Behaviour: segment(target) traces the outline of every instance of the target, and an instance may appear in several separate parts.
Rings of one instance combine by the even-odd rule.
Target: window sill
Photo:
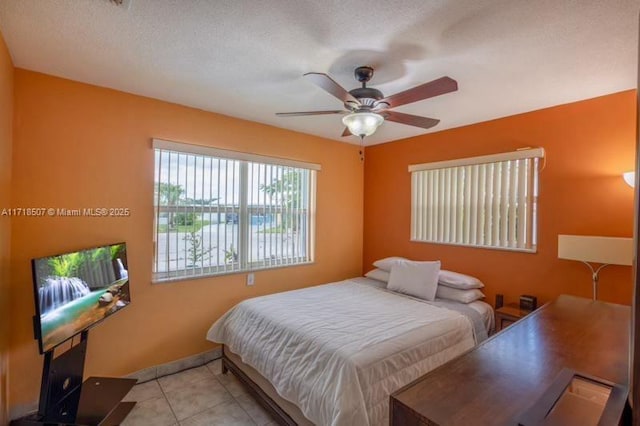
[[[234,275],[245,274],[269,270],[289,268],[301,266],[315,265],[315,261],[311,261],[309,262],[304,262],[293,264],[286,264],[274,266],[263,267],[241,270],[227,271],[198,275],[188,275],[165,278],[152,278],[151,284],[167,284],[184,281],[189,281],[209,278],[213,278]]]
[[[442,242],[431,241],[427,241],[415,239],[410,239],[410,242],[418,243],[443,245],[452,246],[484,249],[504,251],[519,252],[523,253],[536,254],[537,252],[537,246],[532,248],[519,248],[505,247],[489,246],[469,244],[461,244]]]

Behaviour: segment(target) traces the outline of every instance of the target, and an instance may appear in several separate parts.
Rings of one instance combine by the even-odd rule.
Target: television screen
[[[40,353],[46,352],[91,326],[127,306],[130,302],[128,271],[125,243],[115,244],[32,260],[36,310],[36,334],[39,340]]]

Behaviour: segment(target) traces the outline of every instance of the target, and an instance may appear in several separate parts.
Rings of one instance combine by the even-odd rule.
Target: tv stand
[[[129,413],[134,406],[136,402],[120,402],[136,383],[136,379],[128,379],[97,377],[89,377],[76,392],[78,392],[78,401],[76,414],[68,413],[69,416],[74,417],[72,421],[47,420],[37,414],[12,421],[10,426],[59,425],[57,424],[90,426],[107,425],[119,425]],[[76,396],[70,395],[70,400],[74,400]]]
[[[121,423],[134,406],[136,402],[120,402],[137,382],[137,379],[129,379],[98,377],[90,377],[82,382],[88,335],[88,331],[83,331],[79,343],[57,357],[53,358],[53,351],[46,352],[44,362],[39,409],[37,414],[13,421],[10,425],[54,425],[58,424],[91,426],[106,425],[117,425]]]
[[[83,383],[76,418],[76,423],[83,425],[117,425],[121,423],[135,405],[135,402],[121,402],[137,381],[136,379],[128,379],[97,377],[90,377]]]

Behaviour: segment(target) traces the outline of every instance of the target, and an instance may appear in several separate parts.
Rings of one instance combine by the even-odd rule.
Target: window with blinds
[[[455,160],[415,165],[410,166],[412,186],[411,219],[411,240],[415,241],[536,252],[538,183],[539,163],[544,154],[542,147],[507,153]]]
[[[315,182],[318,165],[160,140],[153,140],[155,154],[154,229],[155,251],[153,273],[155,282],[302,264],[313,261],[315,205]]]

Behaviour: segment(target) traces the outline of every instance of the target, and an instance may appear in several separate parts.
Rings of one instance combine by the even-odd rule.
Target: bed
[[[223,344],[223,371],[230,370],[285,424],[352,425],[377,425],[388,424],[389,395],[422,375],[467,351],[486,338],[493,325],[493,312],[489,305],[481,301],[465,304],[436,299],[430,302],[390,291],[379,281],[361,277],[339,282],[249,299],[238,304],[213,324],[207,334],[207,340]]]

